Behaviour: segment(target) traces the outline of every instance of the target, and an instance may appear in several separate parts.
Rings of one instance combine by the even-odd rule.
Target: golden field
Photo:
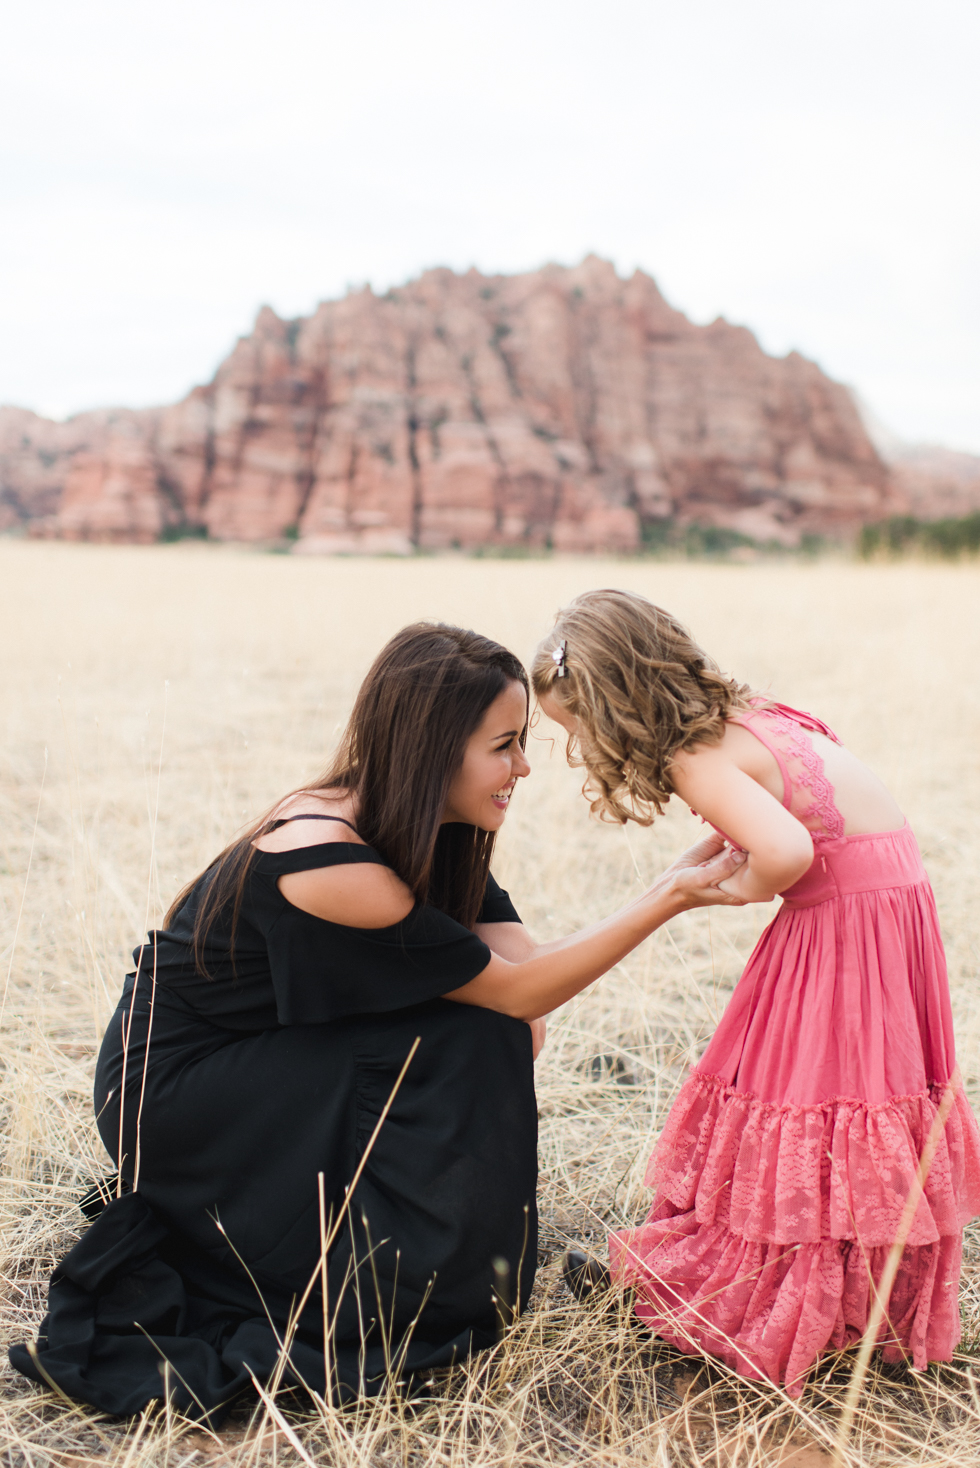
[[[49,1268],[82,1228],[75,1202],[85,1182],[108,1168],[90,1111],[93,1058],[135,945],[178,890],[244,822],[323,766],[362,674],[388,634],[421,616],[473,625],[527,658],[561,603],[587,586],[620,585],[645,593],[682,617],[721,665],[786,702],[819,712],[888,782],[914,825],[936,890],[947,946],[961,1065],[973,1102],[980,1105],[980,569],[974,566],[767,563],[745,566],[655,562],[311,559],[200,546],[104,548],[0,540],[0,771],[0,977],[6,1162],[2,1198],[5,1342],[35,1334]],[[538,1069],[541,1139],[542,1262],[534,1307],[494,1352],[446,1378],[422,1406],[377,1405],[357,1412],[242,1407],[216,1436],[161,1415],[133,1423],[110,1422],[38,1390],[5,1368],[0,1449],[9,1465],[271,1464],[376,1465],[715,1464],[720,1468],[827,1464],[851,1358],[829,1359],[799,1403],[642,1339],[614,1303],[583,1310],[560,1284],[560,1252],[569,1239],[599,1244],[608,1229],[643,1213],[642,1171],[671,1095],[711,1031],[770,908],[685,915],[555,1018]],[[557,936],[595,919],[635,894],[701,828],[686,811],[673,808],[653,829],[605,827],[590,819],[574,773],[542,721],[528,740],[533,773],[517,793],[494,867],[536,937]],[[980,1463],[980,1248],[969,1239],[963,1289],[964,1355],[918,1378],[900,1368],[874,1369],[845,1460],[858,1465]],[[617,1056],[621,1076],[592,1060]]]

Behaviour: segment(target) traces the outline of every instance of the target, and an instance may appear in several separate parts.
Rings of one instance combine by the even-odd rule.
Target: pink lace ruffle
[[[869,1276],[879,1280],[887,1257],[887,1246],[865,1251],[858,1244],[835,1240],[793,1245],[759,1243],[736,1236],[719,1223],[705,1226],[690,1212],[610,1236],[611,1270],[616,1281],[637,1291],[634,1313],[661,1338],[689,1353],[704,1352],[717,1356],[743,1375],[785,1383],[790,1396],[799,1396],[804,1375],[824,1351],[842,1348],[859,1340],[867,1324],[871,1296]],[[962,1246],[958,1235],[905,1251],[879,1338],[886,1361],[910,1358],[917,1369],[924,1369],[929,1360],[949,1360],[961,1336],[957,1292]]]
[[[719,1079],[695,1072],[682,1087],[647,1171],[646,1183],[656,1190],[649,1221],[690,1212],[700,1226],[720,1225],[745,1241],[770,1244],[818,1243],[827,1240],[859,1240],[865,1249],[891,1246],[942,1091],[896,1098],[877,1105],[845,1098],[805,1107],[771,1104],[725,1086]],[[980,1210],[980,1134],[961,1090],[950,1113],[908,1239],[909,1247],[924,1246],[960,1232],[964,1223]]]

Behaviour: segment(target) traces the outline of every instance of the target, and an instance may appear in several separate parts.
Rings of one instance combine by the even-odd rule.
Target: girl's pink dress
[[[784,893],[782,906],[755,948],[713,1039],[678,1095],[645,1177],[656,1193],[645,1225],[610,1236],[613,1278],[636,1289],[635,1312],[657,1335],[685,1351],[712,1353],[746,1376],[783,1382],[792,1396],[822,1352],[850,1345],[862,1336],[870,1311],[870,1277],[880,1277],[938,1105],[956,1067],[947,975],[934,898],[911,829],[848,837],[808,729],[835,737],[822,721],[779,704],[736,716],[774,754],[783,773],[785,806],[811,830],[816,857],[804,877]],[[980,1208],[980,1132],[959,1085],[908,1238],[880,1337],[886,1360],[948,1360],[960,1337],[958,1298],[962,1227]]]

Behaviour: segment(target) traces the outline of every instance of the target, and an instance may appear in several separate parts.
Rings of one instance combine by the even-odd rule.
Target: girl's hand
[[[661,881],[669,882],[677,903],[678,912],[701,906],[719,905],[744,906],[747,899],[722,889],[719,884],[732,877],[745,862],[747,853],[731,849],[720,835],[713,832],[691,847],[666,870]]]

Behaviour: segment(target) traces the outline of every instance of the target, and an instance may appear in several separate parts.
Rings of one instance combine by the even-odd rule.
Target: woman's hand
[[[679,912],[702,906],[719,905],[742,906],[748,899],[722,889],[719,884],[732,877],[746,861],[746,853],[729,847],[721,835],[712,832],[687,850],[667,869],[654,887],[662,892],[664,883],[669,883],[678,903],[676,910]]]

